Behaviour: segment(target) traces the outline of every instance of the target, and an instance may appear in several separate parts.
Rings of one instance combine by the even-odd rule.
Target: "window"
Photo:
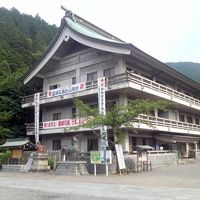
[[[74,107],[72,107],[72,118],[76,118],[76,108]]]
[[[199,118],[195,118],[195,124],[199,125]]]
[[[185,121],[184,116],[183,114],[179,114],[179,121],[184,122]]]
[[[52,143],[52,150],[61,150],[61,140],[56,139],[58,140],[53,140]]]
[[[110,68],[103,70],[103,76],[108,77],[114,76],[115,74],[115,67],[111,67],[113,68]]]
[[[87,143],[88,142],[87,144],[88,148],[88,151],[94,150],[98,150],[98,139],[94,138],[95,139],[88,139]]]
[[[49,90],[51,90],[56,89],[60,87],[60,85],[56,84],[55,85],[51,85],[49,86]]]
[[[186,120],[187,118],[187,123],[192,123],[192,117],[191,116],[187,116]]]
[[[88,73],[87,76],[87,81],[93,81],[97,80],[97,72],[91,72],[93,73]]]
[[[72,85],[76,84],[76,77],[72,77]]]
[[[61,113],[54,113],[53,116],[53,121],[58,120],[62,119],[61,118]]]

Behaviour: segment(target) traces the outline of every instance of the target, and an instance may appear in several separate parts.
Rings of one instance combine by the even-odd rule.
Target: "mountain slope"
[[[193,80],[199,83],[200,83],[200,65],[199,63],[187,62],[167,62],[169,63],[165,63],[174,69],[187,76]]]
[[[38,16],[34,17],[30,15],[21,14],[19,11],[14,8],[8,10],[4,8],[0,8],[0,143],[4,142],[6,138],[13,137],[18,137],[25,136],[25,122],[26,110],[21,109],[21,96],[27,95],[36,91],[36,88],[33,86],[24,86],[22,82],[21,78],[25,72],[38,57],[41,56],[44,51],[53,38],[53,37],[57,31],[57,27],[48,24]]]

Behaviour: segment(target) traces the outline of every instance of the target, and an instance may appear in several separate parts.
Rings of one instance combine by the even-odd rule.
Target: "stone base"
[[[2,165],[2,171],[5,172],[25,172],[25,165]]]
[[[50,166],[48,166],[48,154],[46,153],[41,153],[35,152],[33,155],[33,163],[30,170],[32,172],[48,172],[50,170]]]
[[[67,175],[73,176],[88,175],[88,170],[87,172],[86,163],[88,162],[84,161],[58,161],[57,164],[56,170],[55,172],[56,174]]]

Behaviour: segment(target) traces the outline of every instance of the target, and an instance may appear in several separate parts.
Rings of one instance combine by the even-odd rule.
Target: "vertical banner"
[[[98,103],[99,113],[103,115],[106,115],[106,108],[105,91],[105,77],[103,77],[98,79]],[[104,149],[108,146],[107,133],[107,127],[105,126],[101,126],[100,130],[101,138],[101,148]]]
[[[40,93],[35,93],[34,95],[35,109],[34,116],[34,120],[35,130],[34,128],[35,132],[35,143],[37,144],[39,141],[39,114],[40,110],[39,112],[40,104]]]

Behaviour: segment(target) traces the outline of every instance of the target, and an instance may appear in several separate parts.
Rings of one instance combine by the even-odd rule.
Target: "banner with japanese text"
[[[84,81],[83,83],[80,83],[72,85],[67,87],[59,88],[51,90],[48,90],[47,93],[47,97],[52,97],[61,96],[74,93],[82,91],[86,89],[86,85]]]
[[[69,127],[70,129],[70,127],[82,125],[86,123],[86,119],[84,118],[79,118],[77,119],[64,119],[52,121],[49,121],[43,122],[43,129],[59,128],[65,128]]]
[[[105,90],[105,77],[103,77],[98,79],[98,105],[99,113],[103,115],[106,115],[106,107]],[[107,133],[107,128],[106,126],[102,126],[100,127],[101,141],[101,145],[102,149],[108,146]]]

